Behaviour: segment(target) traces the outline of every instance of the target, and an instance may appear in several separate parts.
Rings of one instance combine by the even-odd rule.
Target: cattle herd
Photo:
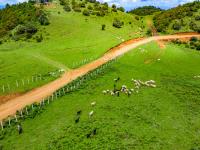
[[[200,79],[200,75],[196,75],[198,76],[194,76],[195,79]]]
[[[108,94],[112,96],[116,96],[119,97],[121,93],[122,94],[126,94],[129,98],[133,93],[139,93],[139,90],[143,87],[147,87],[156,88],[157,86],[155,81],[153,80],[144,81],[140,80],[132,79],[131,81],[133,85],[133,87],[131,88],[127,88],[127,86],[125,85],[120,86],[120,88],[117,88],[117,84],[120,79],[119,77],[113,80],[115,81],[113,90],[108,90],[110,89],[104,90],[101,92],[105,95]]]

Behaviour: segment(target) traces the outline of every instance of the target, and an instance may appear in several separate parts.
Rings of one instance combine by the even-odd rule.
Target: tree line
[[[5,8],[1,10],[0,11],[0,38],[4,38],[6,36],[10,37],[15,40],[17,40],[21,38],[30,38],[38,31],[39,25],[48,25],[49,23],[48,17],[41,7],[35,7],[33,3],[30,1],[31,2],[26,2],[13,5],[9,5],[7,4]]]

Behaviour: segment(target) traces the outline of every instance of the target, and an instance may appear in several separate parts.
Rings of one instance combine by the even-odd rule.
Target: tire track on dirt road
[[[125,42],[111,49],[107,52],[101,57],[94,61],[79,68],[72,70],[69,71],[65,73],[59,78],[58,79],[43,86],[35,89],[20,96],[10,100],[0,106],[0,120],[2,120],[10,115],[14,115],[15,114],[17,110],[19,110],[23,108],[27,105],[29,105],[35,102],[39,102],[44,98],[51,95],[53,92],[63,87],[64,86],[77,78],[86,74],[90,71],[95,69],[113,59],[124,54],[125,53],[132,50],[137,47],[148,43],[152,41],[161,40],[168,40],[185,38],[196,37],[200,37],[200,34],[195,33],[191,33],[192,34],[167,35],[163,36],[156,36],[147,38],[133,39]]]

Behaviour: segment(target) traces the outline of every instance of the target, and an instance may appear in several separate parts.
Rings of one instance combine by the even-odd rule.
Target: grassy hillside
[[[0,139],[0,142],[4,149],[8,150],[15,149],[17,150],[30,149],[181,149],[183,150],[200,148],[199,134],[200,118],[200,102],[199,90],[200,80],[192,77],[199,74],[200,66],[195,64],[200,64],[200,53],[192,50],[170,44],[167,45],[166,49],[159,49],[156,43],[150,43],[134,50],[123,57],[117,62],[106,70],[104,75],[87,82],[80,90],[65,96],[47,106],[45,111],[33,119],[23,121],[22,126],[25,132],[21,135],[18,135],[16,129],[10,130],[4,138]],[[121,78],[117,86],[118,88],[125,84],[130,88],[134,87],[131,81],[132,78],[144,81],[149,80],[155,80],[157,87],[153,88],[144,87],[140,89],[138,94],[134,93],[129,97],[123,93],[119,96],[103,95],[102,91],[108,89],[113,89],[113,79],[117,77]],[[75,124],[75,118],[77,110],[82,110],[81,118],[79,123]],[[97,133],[94,137],[87,138],[86,135],[96,127]],[[88,119],[88,113],[94,109],[94,115],[92,119]],[[90,103],[96,101],[96,106],[91,108]]]
[[[158,31],[161,32],[167,33],[182,32],[189,32],[191,31],[200,32],[200,2],[196,1],[194,2],[185,4],[162,12],[154,16],[154,24]]]
[[[134,16],[124,13],[120,11],[114,12],[109,7],[109,12],[102,17],[95,15],[85,16],[80,12],[74,12],[73,10],[69,12],[65,11],[58,1],[55,1],[43,9],[48,16],[50,24],[47,26],[40,26],[37,32],[31,39],[25,40],[21,39],[17,41],[10,39],[6,39],[0,46],[0,94],[2,94],[13,92],[22,92],[50,81],[56,78],[48,74],[50,72],[54,72],[60,68],[67,70],[71,68],[75,68],[100,56],[106,52],[110,48],[122,42],[123,41],[131,38],[143,36],[146,32],[141,32],[142,22],[135,20]],[[40,74],[44,79],[33,83],[27,84],[27,80]],[[113,22],[117,19],[124,22],[124,25],[120,28],[113,27]],[[16,80],[22,84],[22,80],[26,81],[25,86],[16,87]],[[44,41],[38,43],[35,38],[42,36]],[[4,93],[2,93],[2,88],[4,85],[6,89]],[[102,24],[106,25],[105,30],[102,30]],[[9,90],[7,86],[9,84],[11,89]],[[81,8],[82,12],[85,8]],[[91,5],[95,5],[92,2]]]

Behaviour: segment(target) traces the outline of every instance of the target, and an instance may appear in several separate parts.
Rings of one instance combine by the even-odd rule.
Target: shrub
[[[104,23],[102,26],[102,30],[105,30],[106,26]]]
[[[86,6],[84,2],[83,2],[79,4],[80,7],[85,8]]]
[[[125,23],[117,19],[115,19],[113,23],[113,26],[117,28],[121,28],[124,24]]]
[[[71,11],[71,7],[68,5],[66,5],[63,7],[66,12],[70,12]]]
[[[41,36],[36,36],[36,41],[39,42],[37,43],[42,42],[43,38],[42,34],[39,35]]]
[[[22,38],[30,39],[32,36],[33,35],[37,32],[37,29],[35,25],[31,23],[29,23],[25,25],[18,25],[12,32],[11,37],[15,40],[17,41],[18,40]]]
[[[120,7],[116,9],[120,11],[122,12],[125,12],[125,9],[123,7]]]
[[[101,11],[96,12],[96,16],[101,16],[101,17],[105,16],[105,12],[101,10]]]
[[[83,15],[88,16],[90,16],[90,11],[86,9],[84,9],[83,14]]]
[[[198,40],[197,37],[191,37],[190,41],[195,42],[199,41]]]
[[[175,22],[172,27],[174,30],[180,30],[181,28],[181,24],[177,22]]]
[[[77,6],[76,6],[72,9],[76,12],[81,12],[81,8]]]
[[[146,33],[146,35],[151,36],[152,34],[152,33],[151,29],[148,29]]]
[[[191,23],[190,21],[189,27],[190,25],[190,29],[196,31],[196,32],[200,32],[200,26],[199,26],[195,23],[192,21]]]
[[[3,44],[3,43],[0,39],[0,45]]]
[[[93,8],[90,4],[87,8],[89,9],[87,10],[93,10]]]
[[[139,20],[141,19],[137,16],[135,16],[136,21],[137,20]]]
[[[60,5],[66,5],[66,1],[64,0],[58,0],[60,1]]]
[[[197,21],[199,21],[200,20],[200,16],[196,16],[195,19]]]
[[[41,25],[49,25],[49,21],[46,15],[42,13],[39,18],[40,19],[38,19]]]

